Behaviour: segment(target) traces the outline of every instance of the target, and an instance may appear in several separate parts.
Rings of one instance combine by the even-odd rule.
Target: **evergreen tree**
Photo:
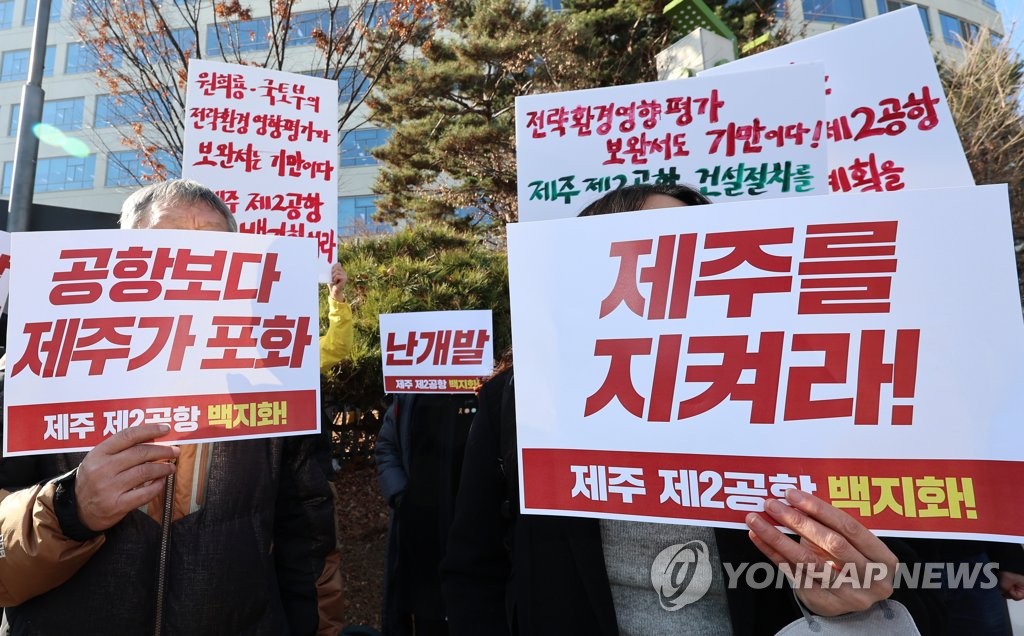
[[[665,0],[564,0],[563,5],[563,16],[573,34],[572,51],[579,73],[578,83],[584,88],[619,85],[657,80],[655,55],[683,34],[677,34],[670,18],[664,15]]]
[[[1024,62],[1006,41],[995,47],[984,37],[963,43],[963,60],[940,60],[940,74],[951,112],[976,184],[1008,183],[1022,303],[1024,301],[1024,232],[1024,114],[1021,109],[1020,99],[1024,83]]]
[[[772,33],[772,40],[748,51],[744,51],[743,55],[754,54],[786,43],[790,37],[788,33],[777,28],[778,22],[775,11],[776,2],[763,0],[710,0],[706,3],[736,36],[741,49],[748,43],[753,43],[766,34]]]
[[[528,4],[520,0],[482,0],[439,3],[436,23],[423,26],[416,40],[416,53],[387,69],[378,79],[376,94],[369,101],[378,122],[394,131],[388,143],[373,152],[383,163],[374,190],[377,194],[378,220],[395,223],[406,218],[442,219],[464,225],[486,220],[499,226],[517,219],[514,102],[515,96],[656,80],[655,54],[680,36],[664,13],[664,0],[565,0],[563,12],[552,13],[536,2]],[[755,0],[744,0],[726,5],[726,0],[712,0],[726,21],[755,37],[769,24],[772,14],[759,12]]]
[[[378,314],[469,309],[489,309],[493,310],[494,348],[496,355],[511,343],[506,259],[504,254],[484,247],[474,235],[445,224],[420,222],[390,235],[379,235],[347,241],[340,251],[341,262],[349,276],[346,292],[351,300],[354,320],[354,356],[333,368],[324,387],[324,400],[357,409],[365,413],[382,412],[384,395]],[[326,299],[321,297],[321,330],[326,329]],[[376,433],[375,424],[370,423],[368,432]]]
[[[539,5],[528,6],[513,0],[482,0],[438,3],[437,28],[429,25],[420,33],[416,54],[391,67],[378,78],[378,91],[369,101],[378,122],[394,130],[390,141],[373,153],[384,163],[373,190],[382,196],[377,200],[378,218],[392,222],[409,217],[453,220],[453,211],[464,210],[463,223],[487,219],[501,224],[516,219],[514,131],[514,98],[518,95],[558,90],[564,55],[552,52],[552,46],[565,32],[560,19]]]
[[[686,34],[679,31],[671,19],[663,13],[667,3],[663,0],[563,0],[564,14],[574,35],[574,54],[578,63],[587,67],[586,77],[580,79],[587,87],[625,84],[656,80],[655,55]],[[735,35],[740,47],[771,31],[775,25],[774,3],[763,0],[704,0],[706,4]],[[754,49],[751,53],[774,47],[786,39],[777,37],[769,44]]]

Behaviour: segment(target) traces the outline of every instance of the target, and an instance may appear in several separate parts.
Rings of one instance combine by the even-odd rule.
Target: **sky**
[[[1012,32],[1011,37],[1011,42],[1014,48],[1019,52],[1024,53],[1024,0],[996,0],[996,5],[1002,14],[1005,28],[1008,33]]]

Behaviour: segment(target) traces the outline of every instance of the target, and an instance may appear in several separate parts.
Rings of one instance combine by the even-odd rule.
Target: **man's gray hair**
[[[122,229],[131,229],[144,228],[149,221],[149,215],[154,206],[160,205],[205,203],[217,211],[225,218],[229,231],[238,232],[237,223],[232,213],[221,199],[210,189],[195,181],[184,179],[174,179],[144,187],[132,194],[122,205],[120,223]]]

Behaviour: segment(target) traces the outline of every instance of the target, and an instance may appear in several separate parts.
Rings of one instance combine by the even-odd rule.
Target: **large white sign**
[[[823,62],[826,74],[826,118],[822,123],[828,139],[829,183],[833,192],[893,191],[904,189],[938,188],[975,185],[947,104],[917,6],[905,8],[702,72],[699,78],[721,77],[730,73],[765,70],[793,63]],[[784,103],[792,104],[787,94]],[[772,90],[769,96],[782,94]]]
[[[1024,510],[1017,504],[1024,471],[1024,342],[1005,186],[775,200],[627,213],[508,226],[522,511],[741,527],[744,516],[793,485],[814,492],[881,533],[1024,539]]]
[[[820,64],[801,64],[749,74],[735,74],[711,78],[698,78],[516,97],[518,208],[521,222],[575,216],[584,206],[609,191],[633,184],[690,184],[718,201],[828,193],[824,132],[815,125],[824,117],[823,68]]]
[[[87,450],[124,427],[153,422],[172,425],[167,441],[190,442],[308,433],[319,430],[316,258],[305,239],[174,230],[99,230],[87,232],[23,232],[12,236],[12,259],[21,265],[13,271],[7,347],[4,455]]]
[[[202,60],[190,60],[186,96],[184,154],[181,174],[213,188],[235,214],[242,233],[311,237],[321,260],[318,280],[329,283],[330,266],[337,258],[338,85],[335,81],[255,67]]]
[[[413,312],[397,314],[383,314],[379,316],[384,389],[389,393],[459,393],[475,391],[481,380],[491,374],[493,367],[493,345],[492,314],[491,310],[462,310],[458,311]]]
[[[0,231],[0,307],[6,306],[9,293],[10,281],[10,234],[5,231]]]

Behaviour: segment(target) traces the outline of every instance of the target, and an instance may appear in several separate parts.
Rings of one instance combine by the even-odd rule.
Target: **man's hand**
[[[178,447],[146,443],[168,433],[171,427],[163,424],[143,424],[119,432],[99,444],[88,452],[78,469],[75,484],[75,492],[79,520],[92,531],[103,531],[113,526],[132,510],[152,501],[164,487],[165,479],[175,471],[175,466],[169,462],[180,454]]]
[[[343,290],[347,282],[347,274],[340,263],[336,262],[332,265],[331,272],[331,281],[329,285],[329,292],[332,299],[338,302],[344,302],[345,298]]]
[[[1012,572],[1000,570],[998,574],[1000,589],[1004,598],[1017,601],[1024,600],[1024,575]]]
[[[793,584],[797,595],[807,608],[820,616],[832,616],[866,609],[891,595],[898,562],[896,557],[882,541],[850,515],[807,493],[796,489],[788,489],[786,493],[787,506],[776,500],[766,502],[766,512],[771,519],[771,524],[755,512],[746,517],[750,538],[761,551],[777,565],[786,564],[786,568],[798,575]],[[855,572],[857,582],[833,582],[843,569]],[[779,531],[774,525],[785,526],[801,537],[799,543]],[[800,576],[809,570],[819,576]]]

